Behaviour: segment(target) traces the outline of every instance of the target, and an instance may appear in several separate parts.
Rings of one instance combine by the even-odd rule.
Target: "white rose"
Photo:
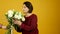
[[[18,19],[21,19],[22,18],[21,13],[22,12],[19,12],[18,17]]]
[[[19,19],[23,18],[21,17],[21,13],[18,12],[17,11],[14,17],[14,18]]]
[[[18,18],[18,12],[16,12],[14,16],[14,18]]]
[[[22,17],[22,21],[25,21],[25,19],[26,18]]]
[[[14,16],[14,18],[18,19],[19,21],[21,19],[22,21],[26,21],[25,20],[24,16],[22,16],[21,12],[16,12]]]
[[[13,17],[17,19],[18,17],[18,15],[16,15]]]
[[[19,14],[17,19],[21,19],[21,14],[20,16]]]
[[[8,17],[12,17],[14,13],[13,10],[8,10]]]

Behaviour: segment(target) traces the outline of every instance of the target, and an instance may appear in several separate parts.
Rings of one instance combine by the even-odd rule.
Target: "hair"
[[[22,3],[26,5],[26,8],[27,6],[29,10],[28,13],[32,13],[33,9],[33,7],[31,3],[27,1],[26,2]]]

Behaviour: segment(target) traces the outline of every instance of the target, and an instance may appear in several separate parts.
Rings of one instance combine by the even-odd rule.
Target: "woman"
[[[19,27],[20,26],[21,31],[22,29],[22,34],[38,34],[37,21],[37,16],[34,14],[32,14],[33,8],[32,4],[29,2],[27,1],[23,3],[23,11],[25,14],[25,22],[22,22],[15,19],[13,20],[15,25],[16,23]]]

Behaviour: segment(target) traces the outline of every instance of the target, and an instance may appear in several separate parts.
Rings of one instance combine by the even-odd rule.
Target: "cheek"
[[[30,9],[26,8],[26,12],[30,11],[28,10]]]
[[[23,8],[24,13],[25,12],[28,12],[30,10],[27,8]]]

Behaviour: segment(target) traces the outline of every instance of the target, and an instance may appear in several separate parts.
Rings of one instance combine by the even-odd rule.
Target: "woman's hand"
[[[4,26],[1,24],[0,23],[0,28],[5,29],[6,29],[6,26]]]
[[[2,26],[2,29],[7,29],[7,27],[6,26]]]
[[[22,23],[20,20],[14,19],[13,20],[14,24],[21,25]]]

